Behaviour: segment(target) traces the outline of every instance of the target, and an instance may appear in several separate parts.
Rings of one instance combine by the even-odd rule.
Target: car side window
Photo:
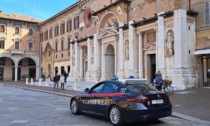
[[[101,93],[102,91],[102,89],[104,85],[104,83],[101,84],[95,87],[90,91],[93,93]]]
[[[106,84],[104,88],[103,93],[114,93],[119,92],[120,89],[119,86],[111,82],[110,82]]]

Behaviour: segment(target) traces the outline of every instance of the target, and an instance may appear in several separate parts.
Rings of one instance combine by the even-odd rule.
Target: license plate
[[[152,104],[163,104],[163,99],[159,99],[157,100],[152,100]]]

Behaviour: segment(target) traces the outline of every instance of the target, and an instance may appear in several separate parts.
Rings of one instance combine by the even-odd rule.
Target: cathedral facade
[[[53,77],[56,72],[60,74],[64,71],[68,71],[70,80],[82,80],[94,82],[111,79],[113,75],[117,75],[120,78],[127,78],[132,75],[136,78],[145,78],[152,83],[157,71],[161,72],[163,77],[172,80],[173,86],[177,89],[183,89],[197,86],[199,78],[196,63],[196,57],[192,54],[195,50],[196,36],[196,15],[199,14],[191,9],[191,1],[181,0],[103,0],[103,4],[100,0],[80,0],[80,1],[69,7],[40,24],[41,33],[40,36],[41,54],[42,60],[41,64],[42,72],[45,76]]]

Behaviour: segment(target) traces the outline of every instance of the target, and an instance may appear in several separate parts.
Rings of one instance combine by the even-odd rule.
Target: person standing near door
[[[161,91],[162,90],[163,80],[162,76],[160,71],[158,71],[155,76],[155,80],[156,88]]]

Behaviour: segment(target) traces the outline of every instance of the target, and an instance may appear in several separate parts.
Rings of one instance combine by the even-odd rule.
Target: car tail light
[[[126,99],[131,102],[136,102],[141,103],[149,101],[149,99],[145,98],[147,99],[140,99],[135,98],[131,99]]]

